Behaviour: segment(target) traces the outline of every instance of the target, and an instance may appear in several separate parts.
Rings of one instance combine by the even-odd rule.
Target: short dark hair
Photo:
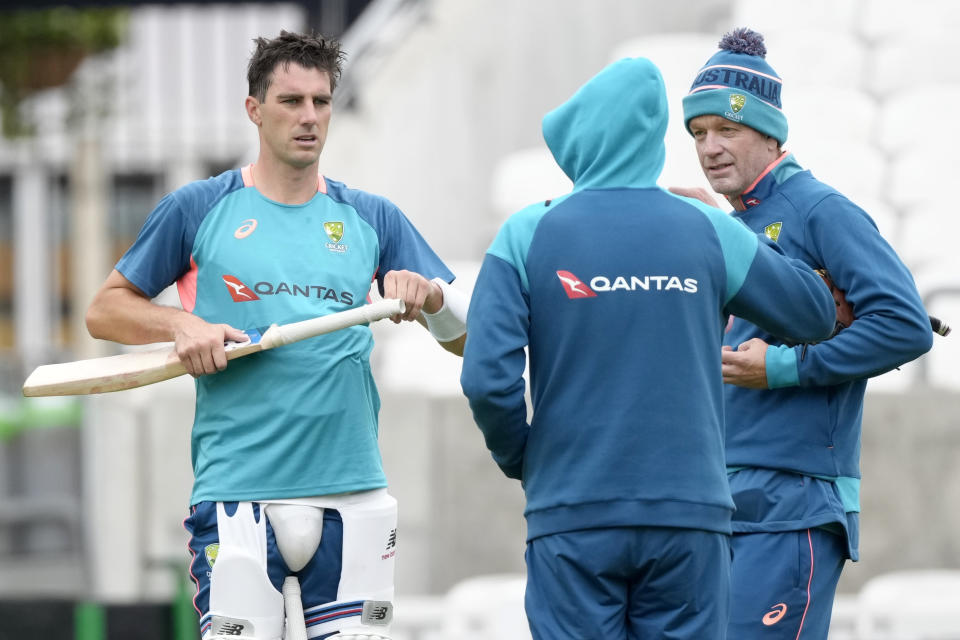
[[[317,69],[325,72],[329,75],[331,92],[340,76],[342,63],[345,56],[338,41],[311,34],[303,34],[281,31],[277,38],[269,39],[261,37],[254,40],[256,48],[249,62],[247,76],[249,88],[249,95],[261,101],[264,100],[275,69],[279,66],[287,67],[291,62],[308,69]]]

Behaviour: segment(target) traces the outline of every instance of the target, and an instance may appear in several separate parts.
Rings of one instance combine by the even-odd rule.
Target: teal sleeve
[[[836,194],[826,198],[810,211],[807,228],[811,246],[817,251],[816,259],[829,273],[836,287],[844,291],[847,300],[853,307],[854,322],[831,339],[809,346],[799,366],[799,386],[826,386],[876,376],[917,358],[932,347],[932,333],[927,314],[910,272],[865,213],[842,195]]]
[[[530,243],[538,224],[545,214],[569,196],[569,195],[554,200],[529,206],[514,214],[504,223],[487,252],[487,254],[497,257],[513,267],[516,271],[523,291],[529,291],[529,283],[526,271],[526,258]]]
[[[551,207],[543,202],[529,207],[511,216],[500,229],[485,257],[472,294],[467,321],[467,332],[461,377],[461,386],[493,458],[507,477],[521,479],[525,449],[529,429],[525,396],[526,382],[523,376],[526,364],[526,348],[529,342],[530,311],[529,306],[529,283],[526,270],[527,254],[538,224]]]
[[[798,363],[796,350],[803,347],[792,347],[785,345],[768,347],[765,358],[767,382],[770,389],[795,386],[799,383]]]
[[[740,222],[725,213],[698,200],[690,198],[682,198],[704,212],[713,226],[723,249],[723,254],[726,273],[726,296],[724,300],[724,306],[738,293],[753,262],[759,243],[758,236]]]

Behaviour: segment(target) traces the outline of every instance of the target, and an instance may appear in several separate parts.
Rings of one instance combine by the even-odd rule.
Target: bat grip
[[[404,301],[397,299],[385,299],[373,303],[323,316],[285,325],[273,325],[264,334],[260,344],[264,350],[293,343],[308,338],[328,333],[359,324],[371,323],[384,318],[402,313],[405,308]]]
[[[283,640],[307,640],[305,622],[299,582],[295,576],[287,576],[282,586],[285,609],[286,626]]]

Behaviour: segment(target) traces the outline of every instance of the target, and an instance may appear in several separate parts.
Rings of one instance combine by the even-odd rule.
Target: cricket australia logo
[[[742,121],[743,116],[740,112],[744,108],[746,101],[746,96],[742,94],[734,93],[729,95],[729,103],[731,111],[724,112],[725,117],[738,122]]]
[[[764,229],[764,233],[768,238],[774,242],[777,242],[782,228],[782,221],[778,221],[767,225]]]
[[[204,555],[207,562],[208,566],[212,569],[216,561],[218,555],[219,547],[219,543],[208,544],[204,549]]]
[[[325,244],[328,250],[337,253],[345,253],[348,247],[344,244],[340,242],[344,233],[344,223],[339,221],[329,221],[322,224],[327,237],[332,241]]]

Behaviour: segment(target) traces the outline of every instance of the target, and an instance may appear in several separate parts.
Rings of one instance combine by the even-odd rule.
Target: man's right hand
[[[249,339],[245,333],[226,324],[211,324],[194,315],[185,313],[178,318],[178,325],[175,331],[175,348],[177,354],[188,373],[194,377],[219,372],[227,367],[227,359],[223,342],[230,341],[243,342]]]
[[[195,377],[220,371],[226,367],[227,363],[224,341],[246,342],[247,337],[245,333],[226,324],[211,324],[183,309],[157,305],[115,268],[98,291],[87,310],[86,323],[92,337],[127,344],[145,344],[174,341],[177,355],[188,373]]]

